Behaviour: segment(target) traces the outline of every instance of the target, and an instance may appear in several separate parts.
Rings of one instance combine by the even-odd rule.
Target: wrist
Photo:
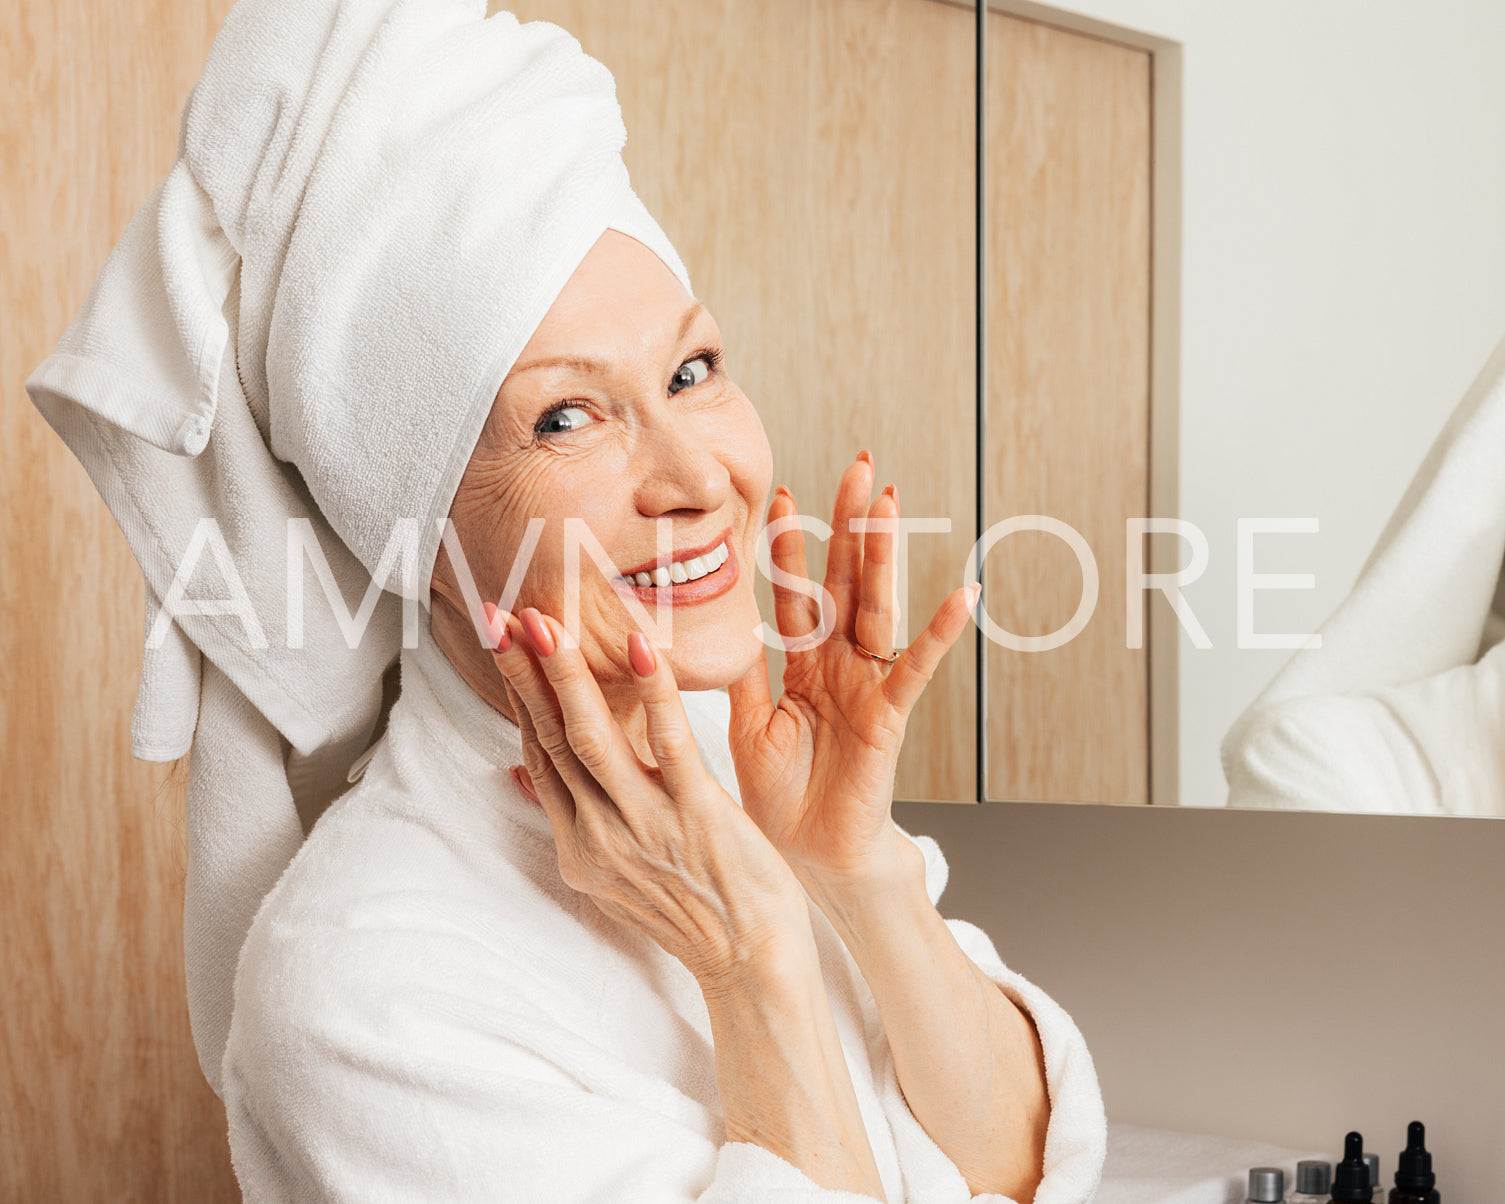
[[[895,842],[882,859],[873,861],[863,873],[836,875],[814,875],[802,880],[810,895],[854,957],[862,964],[869,945],[889,943],[899,931],[925,930],[939,918],[926,886],[924,853],[914,843],[895,831]]]
[[[812,983],[821,983],[819,958],[810,924],[808,906],[801,895],[797,904],[798,909],[772,926],[757,940],[744,942],[725,956],[697,968],[695,974],[708,1007],[713,1013],[743,1009],[749,1000],[775,996],[791,997],[809,995]]]
[[[825,866],[800,865],[793,867],[795,875],[806,892],[824,909],[828,900],[839,906],[848,900],[860,900],[885,893],[918,891],[924,896],[926,863],[923,851],[890,821],[885,837],[857,864],[840,868]]]

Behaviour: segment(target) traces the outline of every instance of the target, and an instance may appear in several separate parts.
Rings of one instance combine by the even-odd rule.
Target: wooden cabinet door
[[[183,773],[130,758],[129,733],[142,637],[143,579],[125,540],[83,468],[31,406],[22,382],[53,348],[128,222],[175,160],[180,109],[200,71],[230,0],[11,0],[0,15],[0,49],[9,92],[3,112],[3,176],[0,180],[0,487],[4,498],[0,718],[7,786],[0,878],[4,914],[3,999],[0,1015],[0,1198],[9,1201],[230,1201],[240,1198],[230,1166],[224,1110],[200,1072],[189,1030],[183,966],[182,907],[186,849],[182,811]]]
[[[1044,515],[1069,525],[1089,546],[1099,579],[1096,610],[1084,629],[1057,649],[1026,651],[986,642],[987,798],[1035,801],[1149,802],[1148,649],[1129,650],[1125,636],[1125,519],[1149,515],[1151,60],[1149,52],[992,12],[987,37],[987,336],[984,493],[988,527],[1014,516]],[[1009,633],[1040,638],[1067,626],[1078,608],[1084,577],[1076,552],[1055,533],[1023,530],[1000,541],[986,559],[984,597],[990,617]]]

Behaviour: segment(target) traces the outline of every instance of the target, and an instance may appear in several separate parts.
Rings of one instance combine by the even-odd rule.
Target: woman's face
[[[689,571],[711,570],[698,580],[669,585],[673,637],[666,649],[680,689],[713,689],[739,677],[758,657],[758,616],[753,590],[754,549],[771,480],[771,452],[755,409],[726,373],[718,325],[655,253],[628,235],[607,229],[576,270],[504,380],[453,503],[450,514],[482,599],[499,599],[532,518],[543,518],[543,527],[512,610],[533,606],[563,622],[569,561],[578,566],[580,630],[570,630],[601,684],[631,684],[626,638],[639,627],[623,601],[633,596],[652,614],[657,591],[608,577],[566,535],[566,519],[577,518],[622,572],[658,563],[656,521],[672,522],[672,559],[683,563],[703,550],[711,554]],[[440,552],[433,589],[462,614],[466,611],[446,553]]]

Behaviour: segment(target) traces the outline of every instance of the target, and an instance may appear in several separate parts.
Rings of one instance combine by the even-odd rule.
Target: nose
[[[717,444],[704,438],[702,429],[682,416],[665,416],[645,426],[634,467],[637,477],[636,503],[641,515],[652,517],[714,512],[726,505],[731,489],[731,473],[717,453]]]

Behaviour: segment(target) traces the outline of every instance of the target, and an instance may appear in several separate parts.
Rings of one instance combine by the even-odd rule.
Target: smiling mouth
[[[653,589],[689,583],[713,576],[725,565],[731,554],[724,538],[706,552],[681,560],[675,560],[671,564],[620,576],[615,579],[618,584],[644,589]]]

